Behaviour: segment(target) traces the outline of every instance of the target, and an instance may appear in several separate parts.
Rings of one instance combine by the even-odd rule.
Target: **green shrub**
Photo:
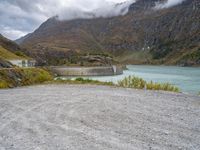
[[[126,77],[122,80],[118,82],[118,85],[122,87],[130,88],[134,88],[141,89],[145,88],[146,82],[146,81],[141,78],[133,76],[128,76],[130,77]]]
[[[75,81],[78,81],[83,82],[85,80],[82,78],[76,78]]]
[[[81,78],[77,78],[74,80],[69,79],[67,80],[63,80],[58,78],[55,82],[54,80],[54,83],[59,83],[64,84],[62,83],[73,84],[88,84],[103,85],[114,86],[114,83],[112,82],[103,82],[95,80]]]
[[[0,89],[4,88],[8,88],[9,86],[7,82],[2,80],[0,80]]]
[[[112,82],[103,82],[96,80],[87,79],[81,78],[77,78],[76,77],[75,82],[79,82],[81,84],[91,84],[104,85],[110,85],[111,86],[115,84]]]
[[[27,57],[24,53],[20,51],[16,51],[15,54],[18,56],[26,58]]]
[[[0,88],[5,88],[12,87],[23,86],[28,85],[39,84],[44,82],[53,80],[53,78],[50,73],[42,69],[36,68],[13,68],[11,69],[1,69],[0,72]]]
[[[154,90],[158,90],[169,91],[178,92],[180,91],[179,88],[168,83],[155,83],[151,81],[152,82],[148,82],[141,78],[133,76],[129,76],[118,82],[118,86],[129,88],[143,89]]]
[[[51,75],[46,71],[42,69],[30,68],[32,69],[24,69],[23,72],[24,76],[24,80],[21,82],[25,85],[35,84],[42,83],[46,81],[51,81],[53,79]]]
[[[179,92],[180,91],[179,88],[168,83],[161,83],[163,84],[159,83],[153,83],[152,80],[149,84],[148,82],[147,85],[146,84],[148,90],[159,90],[168,91]]]

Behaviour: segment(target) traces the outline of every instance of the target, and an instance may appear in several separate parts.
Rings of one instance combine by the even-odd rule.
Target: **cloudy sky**
[[[95,12],[95,16],[99,17],[100,16],[102,17],[119,15],[120,11],[127,7],[136,0],[0,0],[0,33],[10,39],[14,40],[29,33],[34,31],[39,25],[49,18],[58,14],[60,19],[70,19],[79,17],[83,18],[90,17],[85,15],[85,13]],[[179,3],[184,0],[170,0],[164,5],[158,4],[157,8],[165,8]],[[125,2],[125,3],[117,8],[115,7],[116,3]],[[126,13],[127,9],[122,13]]]

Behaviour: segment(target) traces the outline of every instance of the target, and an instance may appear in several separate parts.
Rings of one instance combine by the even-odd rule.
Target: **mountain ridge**
[[[31,58],[27,56],[24,54],[28,51],[26,49],[22,48],[14,42],[6,38],[0,34],[0,68],[10,68],[14,66],[8,61],[11,60],[25,59],[29,59]]]
[[[153,0],[147,1],[143,0],[139,0],[129,7],[129,11],[126,15],[106,18],[82,19],[77,19],[65,21],[61,21],[54,17],[49,19],[45,22],[36,30],[22,41],[20,45],[27,48],[32,56],[38,59],[43,60],[50,64],[49,58],[51,59],[63,59],[70,55],[81,55],[89,53],[104,53],[114,56],[120,63],[144,63],[190,65],[200,65],[199,59],[200,37],[200,2],[197,0],[186,0],[182,3],[174,7],[157,10],[154,9],[155,5],[155,2],[164,2],[164,0]],[[126,58],[133,55],[133,57]],[[134,57],[138,55],[138,58]]]

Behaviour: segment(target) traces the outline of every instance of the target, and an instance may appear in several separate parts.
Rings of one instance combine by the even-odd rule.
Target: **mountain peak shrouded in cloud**
[[[176,5],[180,4],[184,1],[186,0],[167,0],[161,3],[160,2],[156,3],[155,9],[162,9],[172,7]]]
[[[77,3],[72,3],[72,5],[67,5],[61,9],[59,11],[57,14],[60,20],[68,20],[80,18],[86,18],[88,19],[102,17],[111,17],[115,16],[122,15],[126,14],[130,5],[136,1],[134,0],[127,0],[122,1],[122,0],[117,3],[113,1],[105,0],[96,0],[94,4],[92,0],[87,0],[91,5],[91,7],[85,6],[85,3],[81,3],[77,5]],[[90,1],[92,2],[89,2]]]
[[[16,39],[27,34],[31,32],[35,29],[42,23],[49,18],[55,16],[59,16],[59,20],[68,20],[80,18],[85,18],[90,19],[96,17],[110,17],[114,16],[123,15],[127,13],[131,4],[135,2],[141,0],[36,0],[32,1],[24,0],[0,0],[0,33],[7,37],[11,39]],[[167,3],[162,6],[158,4],[159,8],[163,8],[177,4],[179,0],[168,0]]]
[[[125,14],[128,10],[128,6],[136,0],[36,0],[32,1],[24,0],[0,0],[0,33],[9,38],[14,39],[18,38],[32,31],[36,28],[42,23],[50,17],[58,15],[60,19],[64,20],[68,20],[78,18],[84,18],[103,17],[107,17]],[[122,5],[115,5],[119,3]]]

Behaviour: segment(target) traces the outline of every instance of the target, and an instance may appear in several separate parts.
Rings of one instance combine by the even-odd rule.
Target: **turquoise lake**
[[[160,82],[162,83],[167,82],[177,86],[181,89],[182,92],[193,94],[198,94],[200,91],[200,68],[196,67],[186,67],[166,66],[157,66],[139,65],[129,65],[127,66],[128,70],[125,70],[123,75],[115,76],[94,77],[90,77],[88,78],[93,79],[101,81],[111,81],[115,83],[127,76],[134,75],[142,78],[148,81]]]

